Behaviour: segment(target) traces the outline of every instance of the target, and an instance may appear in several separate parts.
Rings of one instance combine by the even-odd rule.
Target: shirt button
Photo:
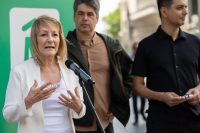
[[[180,93],[182,93],[182,90],[180,90]]]
[[[176,57],[176,52],[175,55]]]
[[[180,78],[177,79],[180,81]]]
[[[175,67],[178,68],[178,66]]]

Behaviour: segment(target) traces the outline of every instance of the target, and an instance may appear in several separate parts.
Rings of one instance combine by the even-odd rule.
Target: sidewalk
[[[134,121],[135,116],[134,118],[133,105],[133,101],[131,97],[130,101],[130,105],[131,113],[129,121],[126,127],[126,129],[124,127],[119,121],[115,118],[113,122],[114,126],[114,129],[115,133],[126,133],[126,130],[127,130],[128,133],[146,133],[146,122],[143,120],[141,115],[139,113],[139,124],[137,126],[133,125]],[[140,100],[138,97],[138,109],[140,109]],[[145,110],[145,112],[148,107],[148,101],[146,101]],[[146,115],[147,117],[147,114]]]

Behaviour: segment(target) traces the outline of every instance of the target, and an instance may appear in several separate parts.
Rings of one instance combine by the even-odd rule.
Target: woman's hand
[[[83,105],[82,105],[79,93],[78,92],[78,86],[77,88],[76,86],[75,91],[76,96],[74,96],[70,90],[67,90],[67,91],[71,97],[73,99],[71,99],[67,97],[63,94],[59,94],[62,95],[58,98],[62,101],[59,101],[58,103],[63,105],[72,109],[79,114],[81,112],[82,108]]]
[[[50,82],[46,83],[38,88],[36,88],[38,84],[36,80],[34,80],[34,84],[31,88],[28,95],[25,99],[25,103],[26,109],[28,109],[34,104],[44,99],[46,99],[50,97],[54,91],[55,91],[56,87],[52,87],[44,90],[44,87],[45,89],[48,85],[52,84]]]

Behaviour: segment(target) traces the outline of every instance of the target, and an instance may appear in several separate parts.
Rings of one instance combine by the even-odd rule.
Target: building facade
[[[121,0],[120,7],[121,5],[121,30],[119,34],[121,38],[120,40],[122,45],[127,51],[129,54],[131,51],[132,43],[141,41],[144,38],[150,35],[157,30],[158,26],[162,23],[160,19],[157,5],[156,0]],[[199,21],[197,4],[197,0],[186,0],[188,5],[188,14],[185,21],[185,25],[182,26],[181,29],[192,34],[198,35],[199,33]]]

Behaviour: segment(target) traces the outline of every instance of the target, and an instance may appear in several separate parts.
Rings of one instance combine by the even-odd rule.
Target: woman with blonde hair
[[[10,73],[10,75],[6,93],[5,104],[3,110],[3,115],[6,121],[10,123],[18,123],[18,133],[75,133],[73,118],[79,119],[85,115],[86,109],[85,105],[83,103],[83,95],[82,90],[79,85],[77,76],[71,71],[65,67],[65,62],[67,59],[67,49],[64,36],[62,27],[60,21],[48,16],[44,15],[37,18],[34,23],[31,30],[31,46],[33,53],[33,58],[23,62],[13,67]]]

